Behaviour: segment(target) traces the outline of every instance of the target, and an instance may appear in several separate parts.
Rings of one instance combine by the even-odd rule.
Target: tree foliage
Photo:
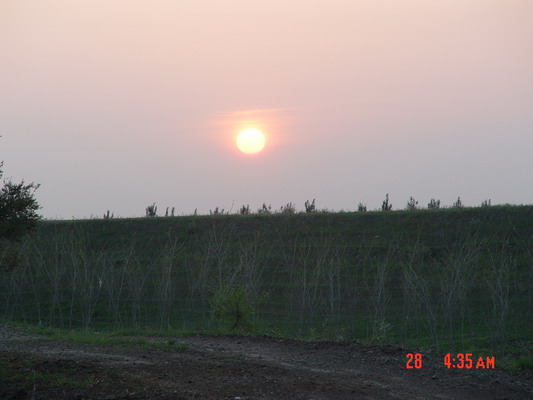
[[[223,329],[248,331],[253,327],[253,322],[255,314],[254,306],[250,295],[244,287],[240,286],[235,287],[229,286],[223,286],[214,292],[210,300],[210,304],[213,315]]]
[[[40,186],[34,183],[27,184],[23,181],[19,183],[14,183],[8,180],[3,182],[3,186],[0,190],[0,239],[15,241],[20,239],[27,233],[32,231],[35,227],[40,217],[37,212],[40,207],[34,195],[35,190]],[[0,180],[3,173],[2,171],[3,161],[0,165]]]
[[[431,198],[431,199],[427,206],[428,209],[439,209],[440,207],[440,200],[436,200],[433,198]]]
[[[418,205],[418,201],[415,200],[414,197],[411,196],[406,206],[406,210],[416,210]]]
[[[456,208],[464,208],[463,203],[460,197],[458,197],[457,201],[453,203],[453,207]]]
[[[305,209],[306,213],[311,213],[316,212],[315,199],[313,199],[311,203],[309,200],[306,200],[305,203]]]
[[[147,206],[145,210],[146,212],[146,217],[156,217],[157,215],[157,208],[156,203],[152,203],[154,204]]]
[[[387,192],[385,200],[382,203],[381,210],[384,211],[388,211],[392,210],[392,205],[389,201],[389,195]]]

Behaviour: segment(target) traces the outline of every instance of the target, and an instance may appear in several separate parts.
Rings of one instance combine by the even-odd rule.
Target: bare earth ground
[[[229,399],[233,400],[274,399],[533,399],[533,376],[531,371],[511,372],[495,369],[449,370],[443,365],[441,356],[423,354],[423,368],[406,370],[406,350],[398,347],[361,345],[356,343],[322,342],[309,342],[263,337],[224,336],[220,337],[196,336],[179,339],[189,345],[185,351],[138,350],[72,344],[61,341],[27,340],[30,336],[5,324],[0,324],[0,363],[0,379],[3,369],[25,374],[60,374],[69,378],[71,383],[53,379],[49,382],[39,382],[30,388],[15,384],[0,388],[0,399],[91,399],[108,400],[131,399]],[[73,385],[72,382],[86,382],[82,385]]]

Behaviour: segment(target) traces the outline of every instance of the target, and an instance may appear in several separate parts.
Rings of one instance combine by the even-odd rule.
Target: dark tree
[[[392,209],[392,205],[393,204],[389,203],[389,195],[387,192],[385,200],[382,203],[381,210],[384,211],[389,211]]]
[[[418,201],[417,201],[411,196],[406,206],[406,210],[416,210],[418,205]]]
[[[26,184],[23,182],[17,184],[7,181],[3,181],[3,185],[0,189],[0,270],[10,270],[16,267],[19,255],[20,240],[27,234],[34,230],[40,217],[37,213],[39,206],[34,196],[34,192],[40,186],[34,183]],[[0,181],[3,174],[2,170],[3,162],[0,162]]]
[[[311,213],[316,212],[315,200],[314,198],[312,202],[310,202],[307,199],[305,202],[305,209],[306,213]]]
[[[433,197],[428,204],[427,208],[430,209],[439,209],[440,207],[440,200],[435,200]]]
[[[156,203],[153,203],[153,204],[147,207],[146,208],[146,217],[156,217],[157,215],[157,208]]]
[[[4,240],[15,241],[19,240],[27,233],[31,232],[35,227],[40,217],[36,212],[40,207],[34,196],[35,191],[40,185],[33,183],[27,184],[23,181],[20,183],[14,183],[10,181],[4,181],[3,186],[0,191],[0,239]],[[2,176],[2,171],[3,161],[0,165],[0,180]]]

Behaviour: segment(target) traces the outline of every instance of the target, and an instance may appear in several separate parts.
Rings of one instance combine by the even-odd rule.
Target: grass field
[[[530,359],[532,346],[533,306],[533,206],[494,206],[475,208],[355,213],[323,213],[283,215],[227,215],[40,222],[36,235],[21,243],[17,266],[0,274],[0,316],[6,319],[65,329],[78,328],[105,330],[146,329],[194,331],[234,331],[314,338],[358,340],[383,344],[391,343],[445,352],[474,351]]]

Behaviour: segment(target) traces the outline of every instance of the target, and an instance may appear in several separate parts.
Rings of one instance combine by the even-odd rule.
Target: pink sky
[[[277,1],[227,0],[223,1],[5,0],[0,2],[0,157],[7,177],[42,183],[37,195],[45,218],[91,217],[109,210],[120,216],[142,216],[147,205],[156,202],[161,210],[175,205],[177,213],[208,212],[218,206],[235,211],[244,203],[256,210],[264,202],[277,208],[291,201],[301,210],[306,199],[316,198],[318,208],[354,210],[361,201],[371,209],[379,207],[387,192],[395,208],[403,208],[412,195],[424,206],[433,197],[450,206],[459,195],[468,206],[490,198],[493,203],[533,204],[533,187],[528,176],[533,169],[533,2],[528,0],[423,0]],[[240,155],[233,141],[240,127],[248,124],[260,125],[268,136],[265,151],[254,157]]]

